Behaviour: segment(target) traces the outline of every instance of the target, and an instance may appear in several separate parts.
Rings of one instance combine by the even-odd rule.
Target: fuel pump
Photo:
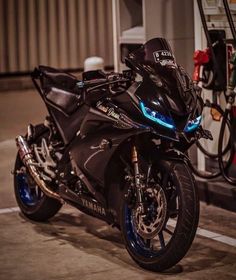
[[[221,175],[231,184],[236,184],[236,172],[230,172],[232,164],[236,161],[235,150],[236,152],[236,111],[234,106],[236,91],[236,53],[232,53],[232,48],[230,49],[226,43],[226,35],[224,30],[220,29],[207,30],[208,29],[201,0],[197,0],[200,16],[202,22],[203,30],[205,34],[207,42],[207,48],[203,51],[195,50],[194,57],[194,67],[193,80],[196,85],[201,88],[212,92],[212,101],[205,99],[205,107],[210,108],[210,113],[213,121],[221,121],[220,131],[218,141],[218,148],[216,153],[212,153],[199,142],[197,144],[198,147],[205,156],[218,162],[219,167],[217,172],[206,173],[195,169],[194,170],[198,176],[209,179],[215,178]],[[233,38],[234,44],[236,44],[236,35],[235,28],[227,0],[223,0],[224,8]],[[225,108],[221,106],[219,99],[223,95],[226,103]],[[229,133],[227,144],[224,144],[224,136],[227,129]],[[228,70],[227,60],[229,59],[231,68]],[[227,80],[228,82],[228,89],[227,86]]]
[[[232,184],[236,184],[236,178],[235,174],[230,175],[227,168],[224,165],[223,157],[222,152],[222,146],[224,133],[226,125],[227,119],[231,118],[232,120],[230,128],[230,140],[231,148],[229,161],[230,165],[235,162],[236,140],[236,114],[235,109],[236,107],[234,106],[236,93],[236,53],[235,51],[231,58],[230,62],[232,67],[229,82],[227,96],[227,103],[223,117],[220,133],[219,137],[218,152],[218,159],[220,170],[223,176],[226,180],[228,182]]]

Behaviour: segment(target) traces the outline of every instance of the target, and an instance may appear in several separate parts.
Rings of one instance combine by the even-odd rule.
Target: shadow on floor
[[[78,215],[65,213],[60,213],[49,222],[47,223],[37,223],[33,222],[35,231],[38,233],[48,237],[48,239],[44,242],[49,242],[53,240],[59,240],[60,247],[68,243],[82,251],[103,258],[128,269],[143,272],[145,271],[137,266],[128,254],[123,243],[120,231],[109,226],[104,222],[78,212]],[[233,253],[227,250],[227,246],[222,245],[218,246],[214,241],[204,238],[196,238],[191,248],[188,253],[179,264],[169,270],[161,274],[164,275],[174,275],[180,273],[184,276],[184,275],[192,272],[203,271],[228,265],[234,264],[236,259],[236,254]]]

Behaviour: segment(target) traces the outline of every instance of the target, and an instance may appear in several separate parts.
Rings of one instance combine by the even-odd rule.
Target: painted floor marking
[[[225,235],[217,233],[207,230],[203,229],[198,227],[197,231],[197,235],[201,236],[217,241],[231,246],[236,247],[236,239],[234,238],[229,237]],[[20,211],[19,207],[12,207],[8,208],[4,208],[0,209],[0,214],[4,214],[18,212]],[[167,224],[172,227],[175,227],[176,225],[176,221],[172,219],[170,219]]]
[[[4,148],[3,149],[7,147],[11,147],[14,146],[15,147],[16,146],[15,141],[14,139],[5,139],[7,140],[0,141],[0,148]]]
[[[225,235],[217,233],[207,230],[203,229],[198,227],[197,231],[197,235],[204,237],[220,242],[231,246],[236,247],[236,239],[234,238],[229,237]],[[175,227],[176,225],[176,221],[172,219],[170,219],[167,224],[170,226]]]
[[[9,208],[6,208],[0,209],[0,214],[3,214],[16,212],[20,211],[19,207],[13,207]]]

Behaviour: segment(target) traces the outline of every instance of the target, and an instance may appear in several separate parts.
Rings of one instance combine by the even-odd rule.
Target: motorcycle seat
[[[73,114],[78,108],[82,103],[82,95],[75,94],[61,89],[55,87],[51,87],[50,91],[47,92],[45,100],[48,104],[52,106],[64,114],[64,115],[69,116]]]
[[[66,91],[71,92],[75,94],[79,94],[79,96],[82,92],[83,91],[76,86],[76,84],[80,81],[78,81],[77,77],[71,74],[51,67],[39,65],[38,69],[40,73],[40,80],[43,91],[47,94],[51,89],[52,88],[57,88]]]

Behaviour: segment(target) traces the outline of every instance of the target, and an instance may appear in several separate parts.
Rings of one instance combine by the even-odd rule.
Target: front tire
[[[189,249],[191,245],[195,235],[198,223],[199,215],[199,202],[194,179],[188,167],[183,163],[162,161],[152,167],[152,188],[156,190],[156,198],[151,198],[150,193],[151,186],[148,191],[146,200],[151,206],[147,208],[149,212],[141,215],[137,214],[137,209],[129,205],[125,199],[123,200],[121,214],[121,229],[124,241],[128,252],[138,265],[146,269],[153,271],[162,271],[170,268],[176,264],[182,259]],[[151,211],[159,212],[156,219],[151,216]],[[161,220],[161,215],[164,218]]]

